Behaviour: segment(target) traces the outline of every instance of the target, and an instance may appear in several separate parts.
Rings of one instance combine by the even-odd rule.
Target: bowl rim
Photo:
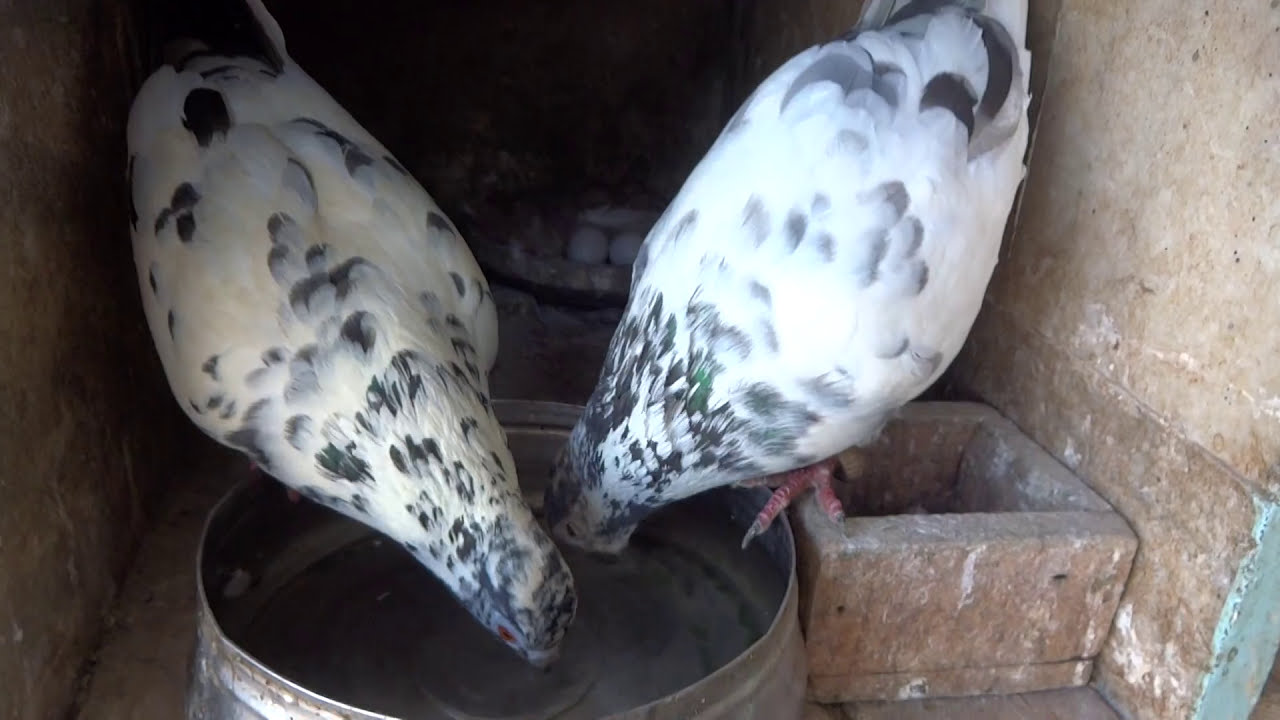
[[[231,680],[277,684],[292,695],[295,702],[304,700],[322,711],[339,710],[354,720],[404,720],[396,716],[382,714],[342,702],[300,685],[271,668],[240,646],[226,634],[211,606],[204,582],[205,553],[213,527],[254,481],[246,478],[234,484],[207,513],[200,533],[195,560],[198,627],[195,655],[203,649],[250,670],[250,677],[241,677],[238,672]],[[781,645],[789,640],[790,634],[799,632],[797,557],[795,540],[787,513],[781,513],[770,529],[783,533],[783,558],[786,562],[786,588],[768,627],[758,639],[731,660],[697,681],[663,697],[600,719],[605,720],[646,717],[659,707],[693,701],[712,690],[723,690],[716,697],[726,697],[731,694],[736,676],[768,646]],[[537,426],[566,431],[573,426],[563,421],[577,418],[584,408],[577,404],[549,401],[495,399],[490,403],[503,428]],[[763,488],[745,489],[741,492],[767,493]],[[189,668],[193,684],[196,677],[193,654],[193,667]],[[188,703],[193,689],[189,684],[186,692]]]

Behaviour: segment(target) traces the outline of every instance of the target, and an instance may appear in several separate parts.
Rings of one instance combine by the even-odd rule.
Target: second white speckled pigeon
[[[490,406],[488,376],[497,352],[497,312],[487,284],[459,232],[405,168],[287,55],[280,28],[258,0],[220,0],[226,23],[208,32],[238,28],[240,43],[256,52],[239,54],[194,43],[149,77],[129,112],[128,135],[134,253],[145,313],[173,393],[193,422],[216,440],[241,450],[284,484],[392,537],[448,585],[474,617],[534,665],[554,661],[577,606],[571,576],[563,559],[522,498],[507,440]]]
[[[1025,49],[1027,0],[871,0],[859,25],[840,39],[802,51],[769,76],[736,113],[647,237],[634,264],[629,304],[610,347],[597,385],[559,460],[546,496],[547,521],[563,540],[595,551],[621,551],[639,521],[664,504],[725,484],[782,483],[745,539],[765,529],[796,493],[811,485],[833,520],[843,520],[843,509],[829,485],[836,453],[872,441],[892,413],[935,381],[960,350],[981,306],[1024,167],[1027,143],[1030,55]]]

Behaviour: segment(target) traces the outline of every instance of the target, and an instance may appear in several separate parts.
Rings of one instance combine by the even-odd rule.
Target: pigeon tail
[[[162,38],[160,62],[180,69],[193,57],[211,54],[230,56],[245,56],[260,60],[277,73],[281,73],[290,60],[280,26],[260,0],[205,0],[193,2],[173,2],[164,4],[159,20],[159,34]]]

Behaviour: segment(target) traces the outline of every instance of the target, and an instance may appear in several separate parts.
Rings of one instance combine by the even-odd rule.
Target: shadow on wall
[[[0,326],[5,340],[0,358],[0,461],[5,469],[0,478],[0,666],[0,718],[55,717],[65,708],[76,672],[94,642],[156,490],[162,488],[196,438],[168,391],[140,309],[128,233],[124,129],[128,103],[139,79],[130,31],[134,19],[126,3],[107,1],[72,8],[34,1],[6,5],[0,30],[0,144],[7,148],[0,162],[0,236],[6,237],[8,280],[0,289]]]

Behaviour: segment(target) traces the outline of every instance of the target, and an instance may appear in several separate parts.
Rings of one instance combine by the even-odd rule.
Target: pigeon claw
[[[747,531],[742,542],[742,549],[746,548],[752,540],[769,529],[776,517],[791,504],[794,498],[810,487],[814,489],[817,502],[833,523],[842,524],[846,518],[842,504],[836,495],[831,483],[832,472],[837,460],[833,458],[782,475],[782,483],[773,493]]]
[[[757,517],[745,534],[740,547],[745,550],[753,540],[767,529],[768,524],[762,524],[759,518]]]

